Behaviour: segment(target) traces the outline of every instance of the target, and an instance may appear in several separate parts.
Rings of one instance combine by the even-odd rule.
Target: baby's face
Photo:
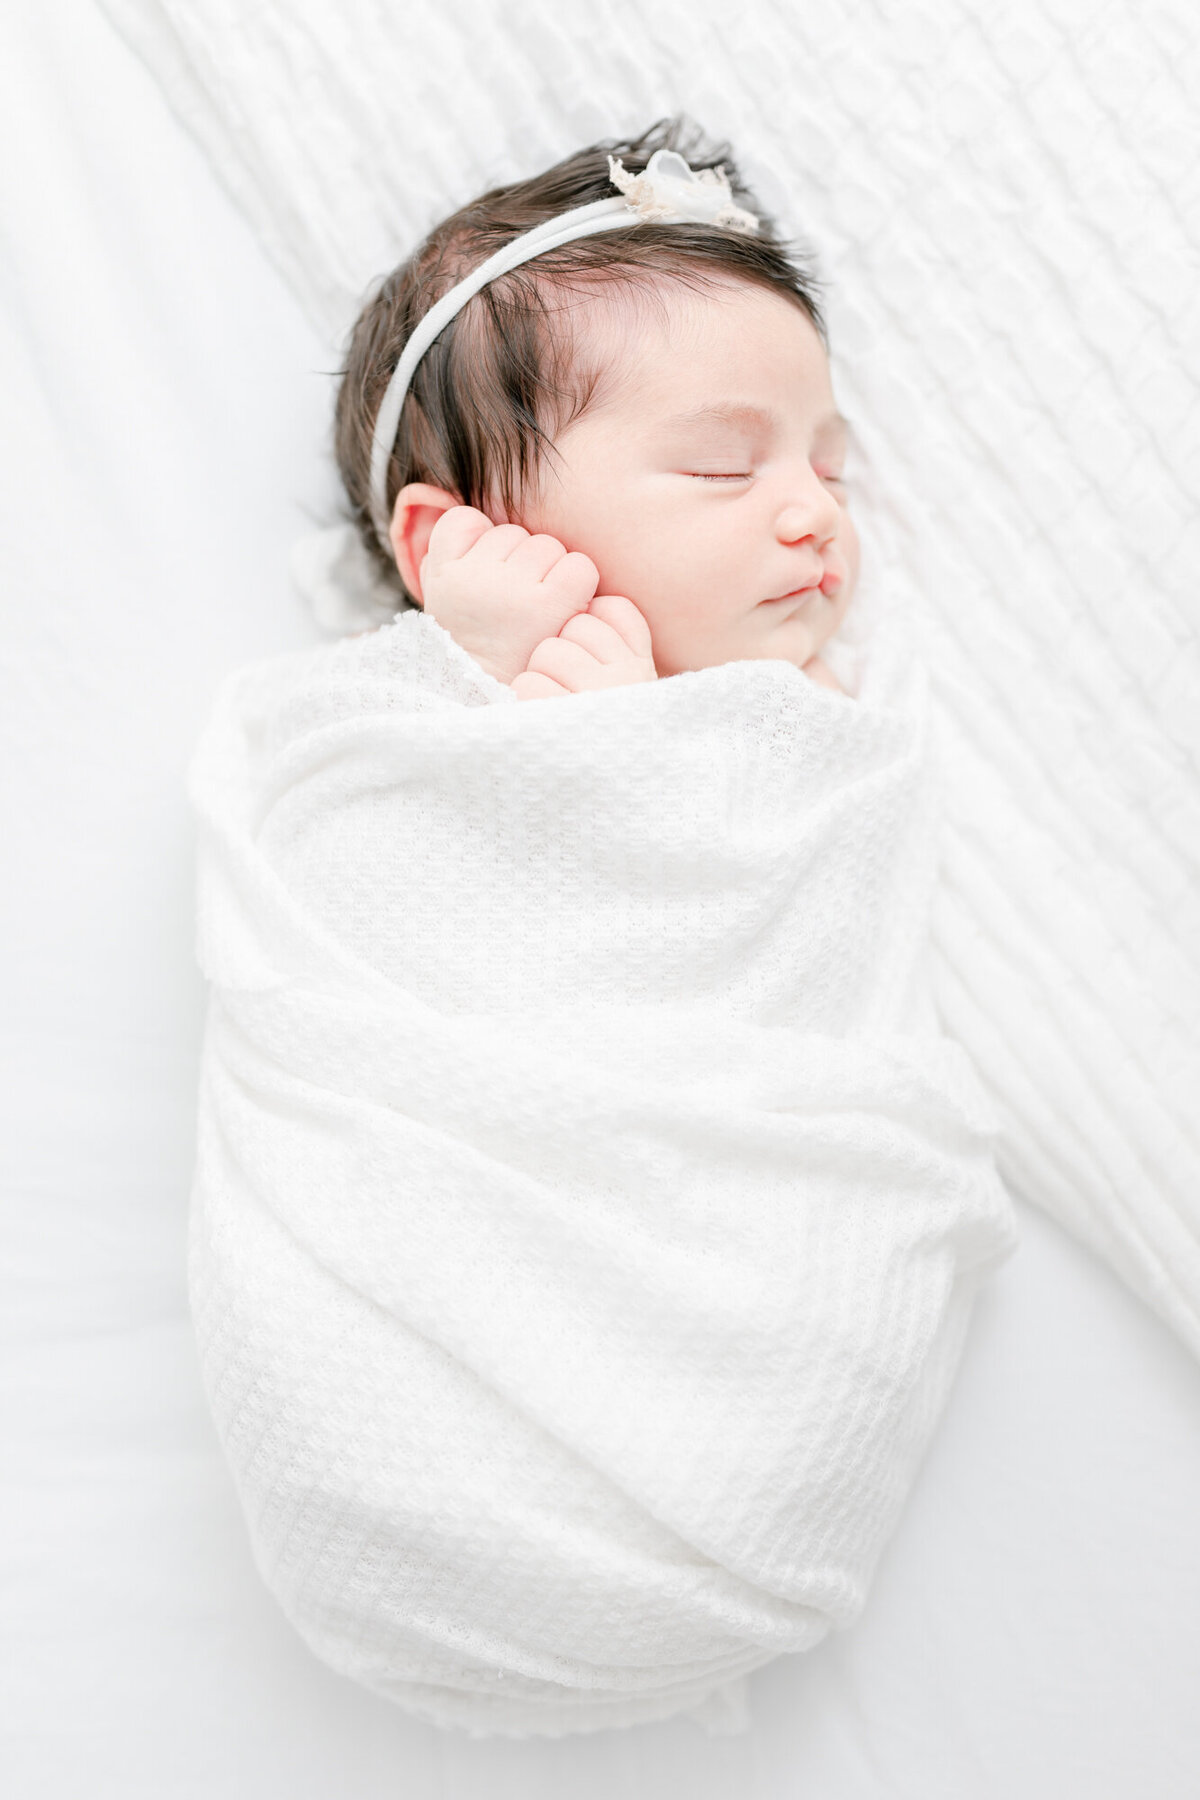
[[[658,673],[668,675],[745,659],[778,658],[803,666],[836,631],[848,609],[858,572],[858,540],[844,501],[845,428],[834,403],[827,358],[813,325],[798,307],[765,289],[732,283],[701,294],[667,288],[663,315],[626,304],[598,309],[587,329],[605,332],[612,341],[596,347],[614,359],[615,374],[595,406],[561,433],[537,493],[520,506],[519,522],[589,555],[601,572],[598,592],[626,595],[649,622]]]

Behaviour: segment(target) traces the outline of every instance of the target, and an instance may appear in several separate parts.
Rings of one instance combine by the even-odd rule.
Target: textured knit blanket
[[[785,662],[748,662],[556,701],[518,702],[431,620],[410,611],[373,635],[253,665],[227,681],[192,769],[201,854],[200,954],[213,991],[204,1062],[192,1254],[193,1300],[206,1382],[264,1578],[317,1654],[426,1719],[481,1734],[566,1734],[689,1712],[710,1729],[742,1728],[745,1672],[854,1618],[944,1400],[978,1276],[1009,1247],[1009,1205],[991,1163],[991,1119],[965,1055],[932,1028],[921,973],[937,829],[921,671],[881,645],[857,699],[818,687]]]

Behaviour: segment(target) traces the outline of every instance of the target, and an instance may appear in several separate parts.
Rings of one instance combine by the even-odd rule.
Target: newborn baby
[[[965,1056],[937,1032],[922,967],[937,848],[924,681],[904,622],[874,636],[851,704],[820,657],[851,603],[859,557],[842,485],[845,442],[810,284],[702,146],[691,169],[662,129],[636,144],[598,146],[462,210],[381,287],[356,329],[338,407],[339,457],[370,555],[412,603],[376,631],[265,660],[229,677],[192,768],[200,835],[200,960],[209,979],[189,1283],[206,1386],[265,1581],[324,1660],[427,1720],[481,1734],[558,1736],[687,1715],[711,1729],[746,1725],[745,1675],[856,1617],[949,1388],[977,1282],[1010,1245],[1009,1207],[990,1160],[991,1118]]]
[[[781,658],[835,691],[841,686],[818,653],[846,615],[858,571],[858,542],[845,502],[846,425],[836,408],[815,299],[762,220],[753,231],[709,232],[701,255],[678,224],[575,239],[494,280],[458,314],[419,366],[403,420],[385,540],[409,594],[489,672],[526,700],[638,682],[742,659]],[[466,422],[453,416],[465,386],[477,411],[538,421],[518,446],[517,468],[478,472],[478,505],[461,504],[470,496],[433,478],[439,459],[429,446],[461,436]],[[352,498],[360,488],[365,423],[355,413],[372,386],[370,364],[403,297],[393,281],[363,316],[355,336],[339,408],[343,469]],[[425,259],[443,286],[472,240],[483,246],[490,218],[511,220],[518,209],[511,190],[501,190],[448,221]],[[557,198],[569,183],[588,194],[598,152],[593,149],[526,185],[525,206]],[[519,393],[496,343],[523,338]],[[699,184],[701,202],[721,191],[714,181]],[[419,288],[420,256],[408,282]],[[446,366],[429,379],[433,356]]]

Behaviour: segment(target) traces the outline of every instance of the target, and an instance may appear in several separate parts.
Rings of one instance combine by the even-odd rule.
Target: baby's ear
[[[389,538],[397,568],[407,590],[419,604],[424,605],[420,572],[434,527],[447,511],[462,504],[461,499],[447,490],[424,483],[410,483],[400,490],[393,509]]]

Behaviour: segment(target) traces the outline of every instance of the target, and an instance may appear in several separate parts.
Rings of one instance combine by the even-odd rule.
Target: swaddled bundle
[[[922,673],[880,628],[857,700],[824,690],[783,660],[742,661],[552,703],[520,704],[428,616],[409,611],[372,635],[253,666],[226,683],[192,771],[201,828],[201,960],[214,989],[205,1048],[191,1262],[194,1310],[207,1388],[264,1578],[314,1652],[424,1719],[481,1733],[561,1735],[689,1713],[713,1729],[744,1724],[744,1674],[854,1618],[946,1395],[978,1276],[1009,1247],[1010,1209],[990,1163],[988,1111],[963,1053],[935,1033],[920,976],[937,835]]]

